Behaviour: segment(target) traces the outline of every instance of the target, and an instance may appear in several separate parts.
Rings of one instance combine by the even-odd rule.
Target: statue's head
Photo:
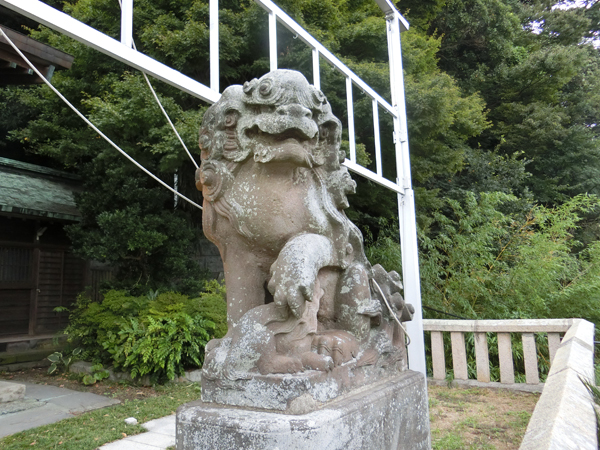
[[[298,72],[289,70],[276,70],[244,84],[244,86],[234,85],[224,91],[220,100],[210,107],[205,114],[200,131],[200,144],[203,160],[223,160],[241,162],[252,156],[256,162],[266,163],[286,158],[290,161],[301,166],[318,166],[328,163],[339,166],[339,151],[341,139],[341,122],[331,113],[331,108],[322,92],[309,84],[305,77]]]

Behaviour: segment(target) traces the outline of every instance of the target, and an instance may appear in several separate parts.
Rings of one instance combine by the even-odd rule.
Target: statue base
[[[316,449],[339,450],[429,450],[431,446],[426,381],[421,372],[405,371],[397,375],[353,391],[321,405],[317,410],[302,414],[280,413],[197,401],[181,406],[177,412],[177,450],[227,450],[232,449],[259,450],[311,450]]]
[[[377,364],[357,367],[355,360],[327,371],[306,370],[296,374],[273,374],[263,375],[256,373],[248,373],[245,379],[229,380],[225,378],[210,379],[203,370],[201,383],[202,389],[202,402],[250,408],[280,411],[293,414],[301,414],[310,412],[319,408],[325,403],[350,392],[396,376],[406,369],[406,362],[405,352],[399,352],[394,359],[389,354],[381,356]]]

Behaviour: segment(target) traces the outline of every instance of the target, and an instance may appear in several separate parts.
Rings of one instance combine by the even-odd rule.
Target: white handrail
[[[392,116],[397,117],[396,109],[369,86],[357,75],[297,23],[282,10],[270,0],[255,0],[255,2],[265,9],[269,14],[274,13],[276,20],[280,22],[303,41],[312,49],[317,49],[323,57],[346,77],[350,77],[355,85],[362,89],[368,95],[372,98],[377,100]]]
[[[320,55],[346,78],[348,110],[349,138],[352,158],[343,162],[349,169],[397,193],[399,202],[400,241],[402,245],[404,290],[406,300],[416,308],[415,316],[408,326],[413,342],[409,348],[409,367],[425,373],[425,363],[419,278],[414,199],[411,183],[406,122],[400,43],[400,31],[408,29],[408,24],[389,0],[375,0],[386,15],[391,77],[392,104],[385,100],[350,69],[270,0],[253,0],[269,13],[269,55],[271,71],[277,69],[277,22],[281,23],[310,47],[313,51],[313,82],[320,86]],[[124,44],[52,7],[39,0],[0,0],[0,5],[4,6],[68,36],[118,60],[212,104],[219,100],[218,59],[218,0],[210,0],[210,88],[155,60],[133,49],[127,43],[129,17],[123,17],[123,34]],[[358,87],[373,100],[376,169],[376,173],[356,163],[352,86]],[[394,182],[383,177],[378,125],[379,105],[392,116],[394,124],[394,141],[396,145],[396,162],[397,178]]]
[[[220,91],[219,82],[219,21],[218,0],[210,0],[209,7],[209,12],[210,52],[210,88],[217,93]]]
[[[218,101],[220,95],[202,84],[154,59],[123,44],[109,36],[38,0],[0,0],[0,5],[6,7],[70,37],[109,56],[186,92],[210,103]]]

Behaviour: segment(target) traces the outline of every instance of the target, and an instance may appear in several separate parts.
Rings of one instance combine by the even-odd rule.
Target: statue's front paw
[[[212,350],[220,345],[222,341],[222,339],[212,339],[206,344],[205,349],[205,354],[207,354],[211,352]]]
[[[292,315],[297,318],[301,318],[304,313],[307,301],[312,301],[315,291],[315,279],[311,282],[303,281],[303,277],[294,276],[285,266],[281,269],[281,265],[276,262],[272,271],[272,276],[268,285],[268,290],[272,293],[275,305],[286,317],[288,308]],[[322,296],[322,291],[319,287],[318,292]]]

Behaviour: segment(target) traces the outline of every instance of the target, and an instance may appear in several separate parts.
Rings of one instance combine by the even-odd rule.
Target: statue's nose
[[[299,119],[307,118],[312,119],[312,114],[311,110],[299,104],[291,104],[289,105],[283,105],[278,107],[276,111],[278,115],[284,115],[296,118],[301,118]]]

